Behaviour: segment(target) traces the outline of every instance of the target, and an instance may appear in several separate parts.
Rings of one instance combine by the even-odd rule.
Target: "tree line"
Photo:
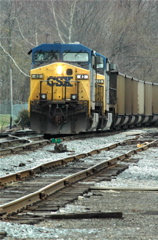
[[[158,50],[158,4],[157,0],[139,0],[135,1],[131,0],[35,0],[27,0],[23,1],[15,0],[4,0],[0,2],[0,97],[2,101],[10,98],[10,69],[12,69],[13,75],[13,92],[14,100],[27,101],[29,93],[29,72],[31,65],[31,58],[27,53],[32,48],[43,43],[54,43],[54,41],[60,41],[61,43],[78,42],[91,48],[101,53],[117,64],[120,72],[125,73],[136,78],[152,82],[158,82],[158,60],[157,56]]]

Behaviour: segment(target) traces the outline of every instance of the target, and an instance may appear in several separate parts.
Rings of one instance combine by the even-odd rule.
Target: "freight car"
[[[42,44],[30,50],[29,54],[32,54],[32,67],[30,73],[30,88],[29,105],[31,128],[38,133],[55,135],[58,134],[76,134],[81,132],[104,131],[112,129],[127,128],[137,126],[155,124],[158,120],[158,84],[138,80],[122,74],[117,71],[112,63],[104,56],[85,46],[78,43],[68,44],[55,43],[53,44]]]

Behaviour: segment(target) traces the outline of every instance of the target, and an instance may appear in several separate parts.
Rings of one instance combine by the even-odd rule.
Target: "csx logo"
[[[70,80],[74,77],[56,77],[50,76],[49,78],[48,76],[47,83],[49,86],[65,86],[72,87],[73,86],[70,82]]]

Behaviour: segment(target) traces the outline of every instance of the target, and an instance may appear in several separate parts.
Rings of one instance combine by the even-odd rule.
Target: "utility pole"
[[[0,99],[0,122],[2,122],[1,119],[2,110],[1,112],[2,108],[1,110],[2,101],[1,100],[3,99]],[[2,79],[0,79],[0,97],[1,95],[2,83]]]
[[[13,94],[12,79],[12,70],[10,67],[10,110],[11,108],[10,113],[10,130],[12,128],[12,124],[13,110]]]

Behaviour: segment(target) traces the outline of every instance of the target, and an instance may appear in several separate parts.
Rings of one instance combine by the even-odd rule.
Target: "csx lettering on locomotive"
[[[60,86],[58,87],[65,86],[70,87],[74,86],[70,83],[70,80],[74,77],[66,77],[68,76],[64,77],[66,76],[59,77],[55,77],[51,76],[47,78],[47,85],[52,86]],[[55,81],[57,82],[54,82]]]

